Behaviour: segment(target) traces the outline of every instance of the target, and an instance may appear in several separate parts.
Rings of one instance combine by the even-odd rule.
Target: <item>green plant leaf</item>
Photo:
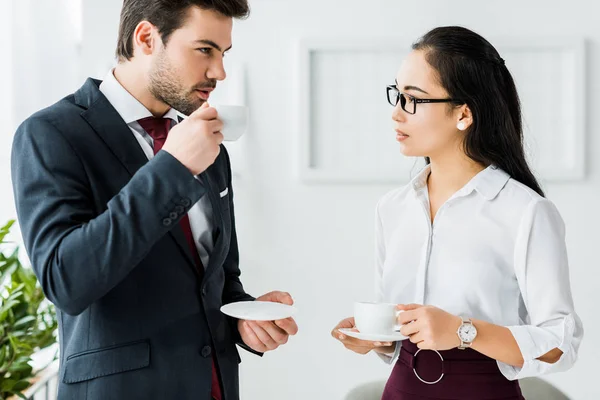
[[[14,328],[18,328],[29,324],[32,322],[35,322],[37,319],[37,317],[32,315],[29,315],[20,319],[14,323]]]
[[[22,399],[27,400],[29,399],[22,393],[20,392],[7,392],[11,395],[13,395],[17,396]]]
[[[9,233],[10,229],[15,222],[15,220],[9,220],[7,223],[7,224],[0,228],[0,243],[2,243],[4,239],[5,236]]]
[[[0,308],[0,314],[6,312],[12,308],[20,304],[19,301],[14,300],[8,301],[7,299],[7,302],[3,304],[2,305]]]
[[[17,391],[21,391],[27,389],[30,385],[29,381],[25,380],[20,380],[13,386],[13,390]]]
[[[8,298],[20,295],[23,293],[22,290],[23,289],[25,285],[22,283],[15,281],[13,281],[13,285],[9,288],[10,297]]]
[[[19,265],[17,262],[13,262],[9,260],[8,259],[4,266],[2,266],[0,278],[0,285],[4,285],[4,282],[8,280],[14,272],[18,269]]]
[[[23,373],[24,376],[28,376],[32,371],[32,366],[26,363],[14,363],[8,370],[9,372],[14,373]]]
[[[0,365],[4,364],[6,356],[7,350],[8,349],[4,346],[1,346],[0,349]]]
[[[17,330],[12,332],[12,336],[15,338],[20,338],[26,335],[28,333],[26,332],[21,330]]]
[[[20,392],[29,386],[28,379],[32,377],[31,356],[34,352],[47,347],[56,343],[57,339],[56,331],[58,326],[55,308],[45,297],[33,270],[22,265],[19,259],[19,247],[11,243],[7,245],[5,238],[14,222],[10,222],[0,229],[0,400],[12,394],[25,398]]]
[[[5,379],[7,380],[3,380],[0,384],[0,391],[7,392],[9,391],[12,392],[15,384],[17,383],[17,381],[13,379]]]

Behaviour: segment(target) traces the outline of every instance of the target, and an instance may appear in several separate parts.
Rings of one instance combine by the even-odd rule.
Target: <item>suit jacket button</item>
[[[191,200],[187,198],[184,198],[180,200],[180,204],[184,206],[185,207],[186,207],[190,206],[191,202]]]
[[[207,358],[211,356],[212,352],[212,350],[210,346],[204,346],[201,351],[201,355],[205,358]]]
[[[206,288],[204,287],[201,292],[203,296],[205,296],[207,292]]]
[[[174,212],[172,212],[169,214],[169,218],[174,220],[175,219],[179,216],[178,213]]]
[[[175,212],[177,212],[179,214],[183,214],[185,210],[185,208],[183,206],[179,205],[175,207]]]
[[[164,226],[167,226],[171,225],[172,221],[170,218],[164,218],[162,222]]]

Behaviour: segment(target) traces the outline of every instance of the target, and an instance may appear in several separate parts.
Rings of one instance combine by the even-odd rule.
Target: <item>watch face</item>
[[[477,334],[477,329],[471,324],[466,323],[468,324],[463,324],[459,329],[459,334],[462,341],[468,343],[472,342],[475,338]]]

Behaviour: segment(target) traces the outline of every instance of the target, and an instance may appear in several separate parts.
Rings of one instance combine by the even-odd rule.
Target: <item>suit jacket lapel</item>
[[[103,96],[98,87],[99,82],[90,79],[76,95],[76,100],[80,101],[78,104],[89,107],[82,113],[82,116],[103,140],[132,176],[148,161],[146,156],[132,133],[130,129],[107,99]],[[83,93],[88,94],[87,98],[81,98],[77,99],[77,94]],[[91,104],[80,104],[86,100]]]
[[[99,89],[100,81],[88,79],[84,85],[75,95],[76,103],[81,106],[87,108],[81,115],[103,140],[130,174],[132,176],[149,161],[131,131],[129,127]],[[194,272],[199,275],[192,255],[181,226],[172,228],[169,233],[187,259]]]
[[[213,221],[213,241],[214,245],[209,264],[206,268],[205,276],[208,277],[219,263],[217,259],[219,253],[222,245],[222,240],[223,220],[219,194],[219,190],[215,183],[212,173],[215,169],[214,165],[200,175],[201,180],[207,187],[207,194],[209,197],[212,209]]]

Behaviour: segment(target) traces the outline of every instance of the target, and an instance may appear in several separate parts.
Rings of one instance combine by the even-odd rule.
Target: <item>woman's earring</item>
[[[466,129],[466,125],[465,122],[462,121],[457,124],[457,128],[461,131],[463,131]]]

